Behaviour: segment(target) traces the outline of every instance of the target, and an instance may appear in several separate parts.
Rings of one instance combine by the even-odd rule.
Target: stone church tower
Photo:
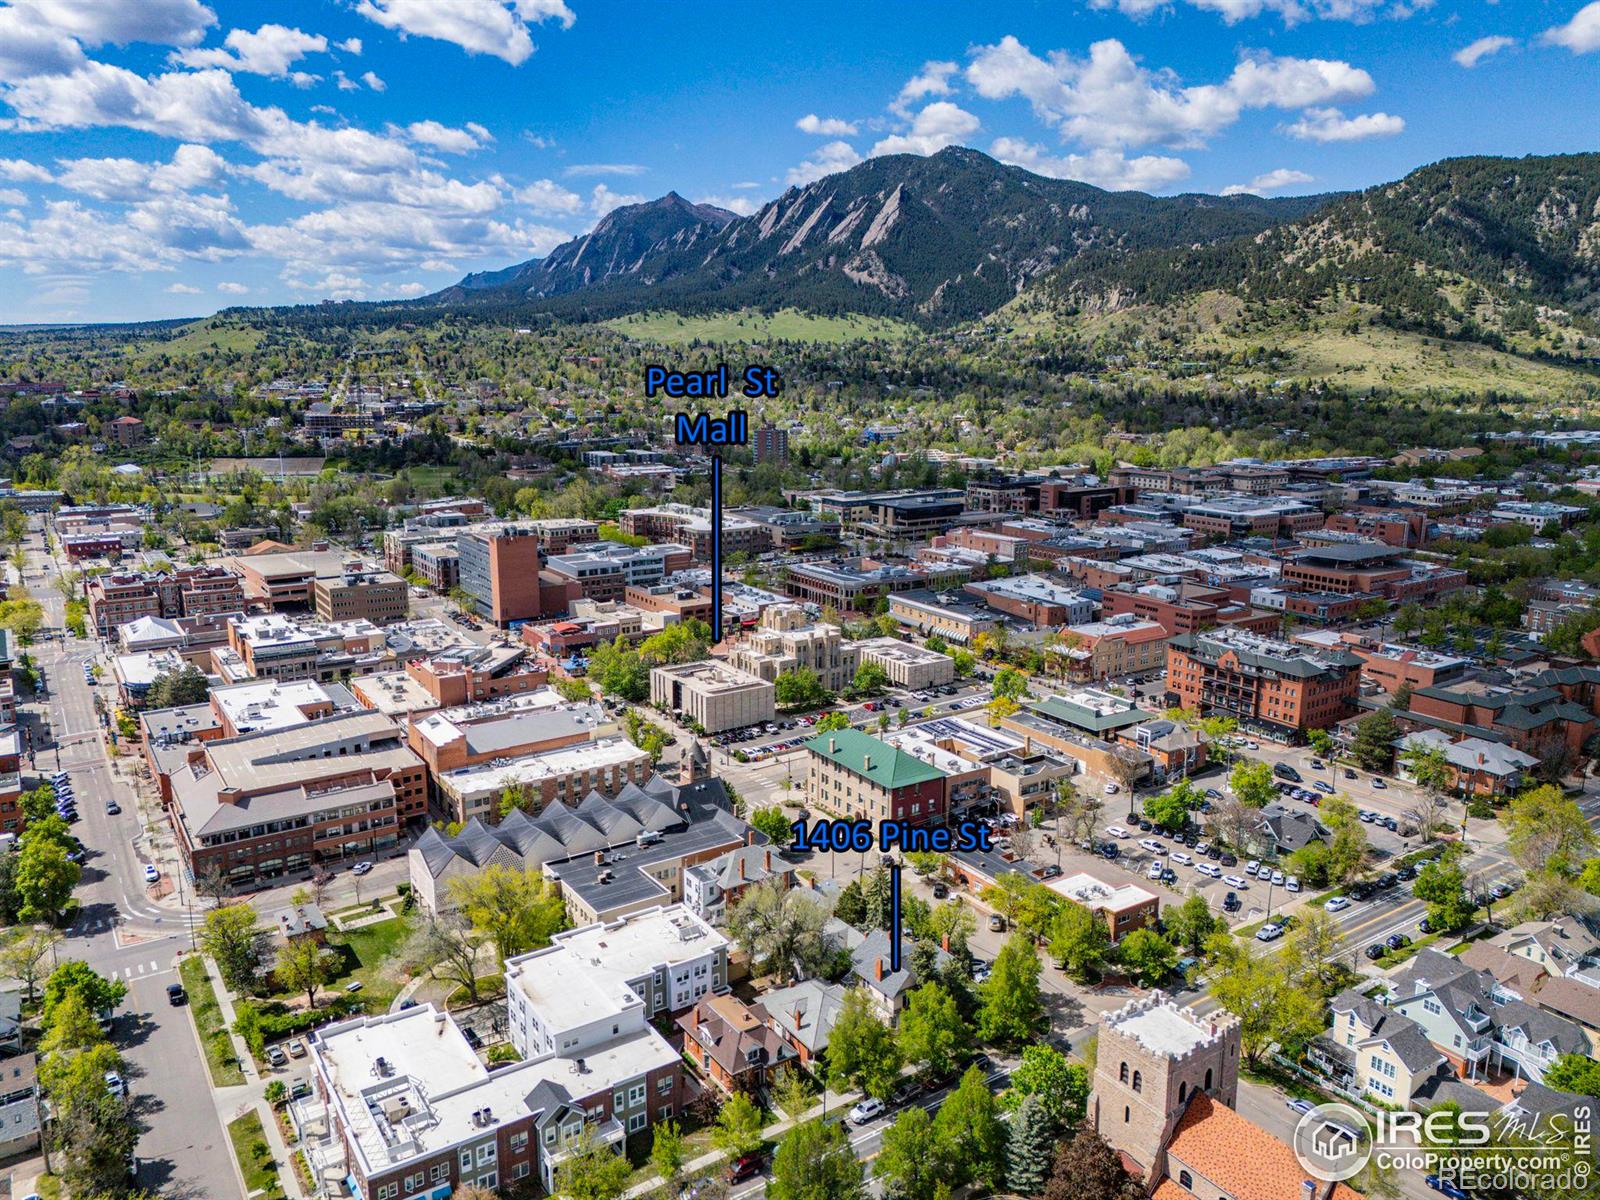
[[[1095,1127],[1111,1146],[1138,1163],[1148,1184],[1159,1180],[1165,1172],[1165,1149],[1192,1095],[1201,1090],[1228,1108],[1236,1107],[1240,1048],[1239,1019],[1223,1012],[1202,1018],[1188,1008],[1180,1008],[1160,990],[1105,1016],[1100,1027],[1090,1115]]]

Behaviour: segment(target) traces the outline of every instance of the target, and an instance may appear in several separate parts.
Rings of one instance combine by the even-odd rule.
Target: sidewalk
[[[764,1141],[777,1141],[795,1125],[821,1115],[826,1111],[844,1111],[850,1103],[849,1098],[827,1091],[824,1098],[805,1112],[798,1123],[787,1116],[761,1130]],[[728,1156],[722,1151],[712,1150],[684,1164],[679,1175],[685,1178],[693,1177],[725,1160]],[[634,1185],[622,1193],[620,1200],[636,1200],[660,1190],[665,1184],[659,1175]]]
[[[270,1080],[260,1075],[248,1046],[233,1029],[236,1013],[231,993],[227,990],[213,961],[203,956],[202,961],[217,998],[229,1035],[247,1082],[241,1104],[234,1110],[231,1119],[226,1112],[220,1112],[225,1126],[253,1107],[260,1121],[286,1196],[291,1200],[309,1200],[300,1185],[293,1163],[294,1152],[284,1140],[272,1106],[264,1098],[265,1087]],[[218,1109],[222,1109],[222,1095],[218,1093]],[[236,1162],[235,1166],[242,1174],[242,1165]],[[238,1093],[240,1089],[228,1089],[230,1093]]]

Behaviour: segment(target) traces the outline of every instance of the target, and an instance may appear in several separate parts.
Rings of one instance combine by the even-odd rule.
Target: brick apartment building
[[[166,808],[184,864],[193,879],[216,871],[237,888],[262,886],[277,878],[310,870],[318,864],[364,857],[398,844],[406,824],[426,818],[427,796],[425,765],[405,745],[401,729],[380,713],[354,712],[299,725],[192,744],[167,782],[172,796]]]
[[[1129,614],[1145,621],[1155,621],[1171,636],[1224,625],[1265,633],[1272,633],[1280,623],[1277,615],[1260,611],[1232,600],[1228,589],[1211,587],[1183,579],[1167,583],[1152,582],[1140,585],[1125,584],[1103,590],[1101,601],[1105,616]]]
[[[317,616],[324,621],[368,620],[377,625],[385,625],[404,620],[408,615],[409,588],[405,581],[396,575],[371,564],[351,562],[342,565],[338,573],[318,576],[313,580],[312,601]]]
[[[1245,727],[1276,738],[1295,740],[1310,728],[1328,728],[1354,713],[1360,682],[1361,659],[1342,649],[1315,650],[1239,630],[1223,630],[1175,636],[1167,647],[1168,702],[1207,715],[1233,716]]]
[[[891,819],[920,824],[943,822],[946,773],[884,742],[851,728],[819,735],[805,743],[807,754],[806,799],[811,810],[840,816],[880,821]]]
[[[509,525],[460,533],[457,538],[459,586],[471,599],[474,610],[496,625],[503,627],[542,616],[540,577],[545,539],[539,528],[531,525]]]
[[[1293,540],[1304,532],[1323,527],[1324,513],[1300,501],[1238,496],[1195,503],[1185,510],[1181,522],[1183,526],[1209,537],[1227,540],[1249,537],[1262,537],[1274,540]]]
[[[1136,491],[1132,486],[1044,476],[1014,476],[992,475],[969,480],[966,487],[966,507],[973,512],[1011,513],[1032,513],[1082,520],[1093,520],[1105,509],[1134,502]]]
[[[1315,592],[1376,594],[1397,602],[1431,599],[1469,584],[1464,571],[1404,561],[1402,548],[1369,542],[1343,542],[1310,549],[1288,556],[1280,567],[1283,585]]]
[[[646,538],[649,542],[671,542],[687,546],[695,563],[710,564],[713,556],[711,513],[709,509],[678,504],[665,504],[659,506],[624,510],[618,519],[625,533]],[[775,548],[767,528],[755,522],[724,513],[721,530],[721,548],[724,555],[740,552],[756,555]]]
[[[1415,510],[1355,508],[1336,513],[1328,518],[1325,528],[1331,532],[1356,534],[1368,539],[1399,548],[1415,548],[1426,543],[1429,520],[1427,514]]]
[[[90,622],[102,637],[110,637],[118,627],[143,617],[174,619],[220,613],[243,612],[246,600],[240,576],[220,566],[184,566],[170,572],[129,572],[90,576],[83,584]]]

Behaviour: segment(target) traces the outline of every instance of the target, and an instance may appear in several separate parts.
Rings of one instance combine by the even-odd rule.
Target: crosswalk
[[[173,969],[170,965],[164,967],[156,960],[150,960],[149,964],[139,963],[125,967],[118,971],[113,969],[111,973],[113,978],[119,977],[125,980],[129,980],[139,977],[161,975],[169,972]]]

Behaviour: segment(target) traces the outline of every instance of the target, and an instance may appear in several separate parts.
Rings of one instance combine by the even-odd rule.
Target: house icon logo
[[[1292,1145],[1299,1163],[1308,1173],[1326,1182],[1347,1180],[1360,1172],[1370,1159],[1373,1147],[1365,1117],[1350,1105],[1339,1103],[1324,1103],[1304,1113],[1294,1130]]]

